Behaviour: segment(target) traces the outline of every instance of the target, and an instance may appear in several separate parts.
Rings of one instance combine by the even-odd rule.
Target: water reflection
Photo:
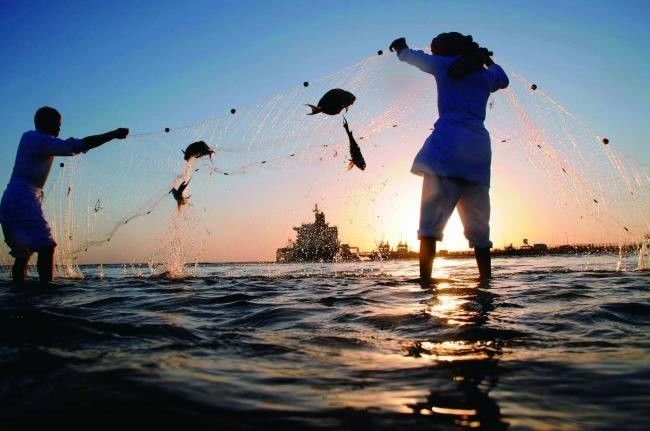
[[[503,420],[498,403],[488,395],[497,385],[499,372],[498,367],[499,358],[502,353],[502,342],[490,331],[485,331],[483,327],[489,322],[489,314],[494,308],[494,299],[496,295],[489,291],[490,283],[482,282],[473,287],[454,288],[447,283],[440,283],[430,299],[426,301],[426,312],[434,318],[441,319],[448,327],[439,334],[433,334],[432,340],[417,342],[407,351],[408,356],[429,357],[435,360],[434,370],[436,386],[431,389],[425,400],[406,405],[413,414],[427,416],[436,422],[451,424],[467,429],[506,430],[510,425]],[[446,380],[440,380],[441,374],[446,376]]]

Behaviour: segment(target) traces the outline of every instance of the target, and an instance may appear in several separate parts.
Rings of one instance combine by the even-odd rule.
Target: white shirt
[[[25,132],[20,141],[12,174],[9,182],[0,202],[0,222],[31,220],[38,220],[44,217],[41,205],[43,195],[42,189],[46,182],[55,156],[71,156],[89,150],[82,139],[76,139],[72,138],[65,140],[60,139],[37,130]]]
[[[437,84],[439,117],[434,126],[434,130],[416,156],[411,171],[419,175],[427,174],[463,179],[489,187],[491,158],[490,137],[483,124],[486,114],[487,101],[491,93],[508,86],[509,80],[502,68],[495,64],[472,72],[460,79],[454,79],[447,74],[448,67],[460,56],[449,57],[427,54],[422,51],[417,51],[406,48],[399,52],[398,58],[434,76]]]

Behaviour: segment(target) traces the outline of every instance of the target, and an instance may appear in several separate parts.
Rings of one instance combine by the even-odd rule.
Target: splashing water
[[[646,237],[644,242],[641,245],[638,256],[637,270],[650,270],[650,238]]]
[[[399,179],[407,175],[411,160],[437,119],[436,94],[433,78],[388,56],[373,56],[321,79],[296,87],[249,106],[239,107],[218,117],[182,126],[164,123],[158,131],[136,134],[65,162],[65,167],[54,167],[46,188],[45,210],[57,242],[57,277],[83,277],[77,262],[124,261],[127,255],[133,264],[148,263],[151,274],[165,273],[173,277],[188,275],[185,262],[199,261],[206,239],[224,249],[237,248],[246,232],[232,232],[235,222],[250,220],[251,230],[259,224],[290,224],[286,217],[294,208],[308,206],[315,200],[341,202],[338,219],[353,219],[355,228],[379,239],[384,229],[382,223],[401,207]],[[506,66],[512,82],[508,89],[491,95],[486,125],[493,139],[493,183],[508,183],[511,195],[544,202],[543,214],[556,213],[573,224],[576,237],[600,231],[603,242],[639,243],[650,230],[647,215],[650,211],[650,167],[617,150],[615,146],[542,91],[543,85],[532,91],[530,82]],[[346,170],[349,154],[341,116],[307,115],[306,103],[314,103],[330,88],[343,88],[355,94],[357,100],[346,115],[369,166],[364,173]],[[201,139],[217,152],[213,157],[184,161],[181,150]],[[190,204],[179,209],[168,191],[191,178]],[[647,258],[647,246],[642,246],[639,267]],[[6,247],[0,255],[8,262]],[[550,202],[542,201],[541,195],[550,196]],[[282,238],[273,240],[278,247]]]

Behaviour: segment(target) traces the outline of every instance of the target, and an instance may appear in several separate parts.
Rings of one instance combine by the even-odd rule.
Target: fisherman
[[[25,282],[28,261],[33,253],[38,253],[37,268],[41,284],[46,284],[53,280],[53,258],[56,245],[42,209],[43,189],[46,182],[55,156],[72,156],[97,147],[113,139],[125,139],[129,131],[125,128],[119,128],[101,135],[89,136],[82,139],[71,138],[64,140],[58,138],[63,118],[56,109],[45,106],[37,110],[34,117],[35,130],[25,132],[20,140],[13,170],[10,180],[0,202],[0,221],[5,241],[10,248],[10,253],[15,259],[12,269],[12,280],[20,286]]]
[[[491,275],[491,268],[489,228],[490,204],[489,194],[491,154],[490,136],[483,123],[485,119],[487,103],[490,93],[508,87],[509,81],[503,69],[491,60],[491,52],[475,43],[472,37],[453,32],[438,35],[431,43],[432,55],[411,49],[407,46],[405,38],[395,39],[389,49],[396,52],[399,59],[435,76],[437,87],[439,117],[430,136],[426,140],[414,160],[411,172],[423,176],[423,185],[418,236],[420,240],[420,278],[423,285],[430,286],[433,260],[436,250],[436,241],[442,241],[444,228],[453,211],[457,207],[469,245],[473,247],[481,279],[488,279]]]

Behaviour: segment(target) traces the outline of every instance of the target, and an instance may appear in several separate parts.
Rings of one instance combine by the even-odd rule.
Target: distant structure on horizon
[[[292,228],[297,232],[297,237],[295,241],[289,240],[289,244],[285,247],[277,249],[276,254],[276,262],[280,263],[291,262],[330,262],[334,261],[341,247],[338,237],[338,228],[335,226],[331,226],[326,222],[324,213],[319,210],[317,204],[312,212],[314,212],[315,219],[313,223],[303,224]],[[351,253],[349,246],[345,245],[348,253]]]
[[[338,262],[361,261],[381,261],[397,259],[417,259],[420,253],[410,250],[407,242],[401,240],[393,251],[388,242],[382,240],[374,251],[360,252],[359,248],[341,243],[338,237],[338,227],[329,225],[325,220],[325,215],[316,204],[313,210],[314,216],[314,223],[304,223],[293,228],[297,235],[295,240],[289,239],[287,246],[276,249],[276,263],[305,262]],[[565,245],[550,247],[543,243],[537,243],[530,246],[528,239],[523,239],[521,247],[515,247],[511,244],[501,249],[492,249],[492,255],[496,257],[537,256],[566,254],[620,251],[634,246],[623,247],[616,245],[599,245],[595,244],[573,245]],[[468,258],[474,256],[474,252],[470,250],[462,251],[450,251],[442,249],[437,252],[437,256],[444,258]]]
[[[340,242],[338,235],[338,227],[329,225],[326,221],[324,213],[315,205],[314,210],[314,223],[305,223],[292,228],[297,234],[296,241],[289,239],[287,246],[280,248],[276,250],[276,263],[308,262],[358,261],[367,260],[410,259],[417,258],[418,253],[409,250],[408,244],[403,240],[398,243],[396,250],[391,250],[389,243],[381,241],[378,245],[376,250],[369,252],[360,252],[359,248]]]

